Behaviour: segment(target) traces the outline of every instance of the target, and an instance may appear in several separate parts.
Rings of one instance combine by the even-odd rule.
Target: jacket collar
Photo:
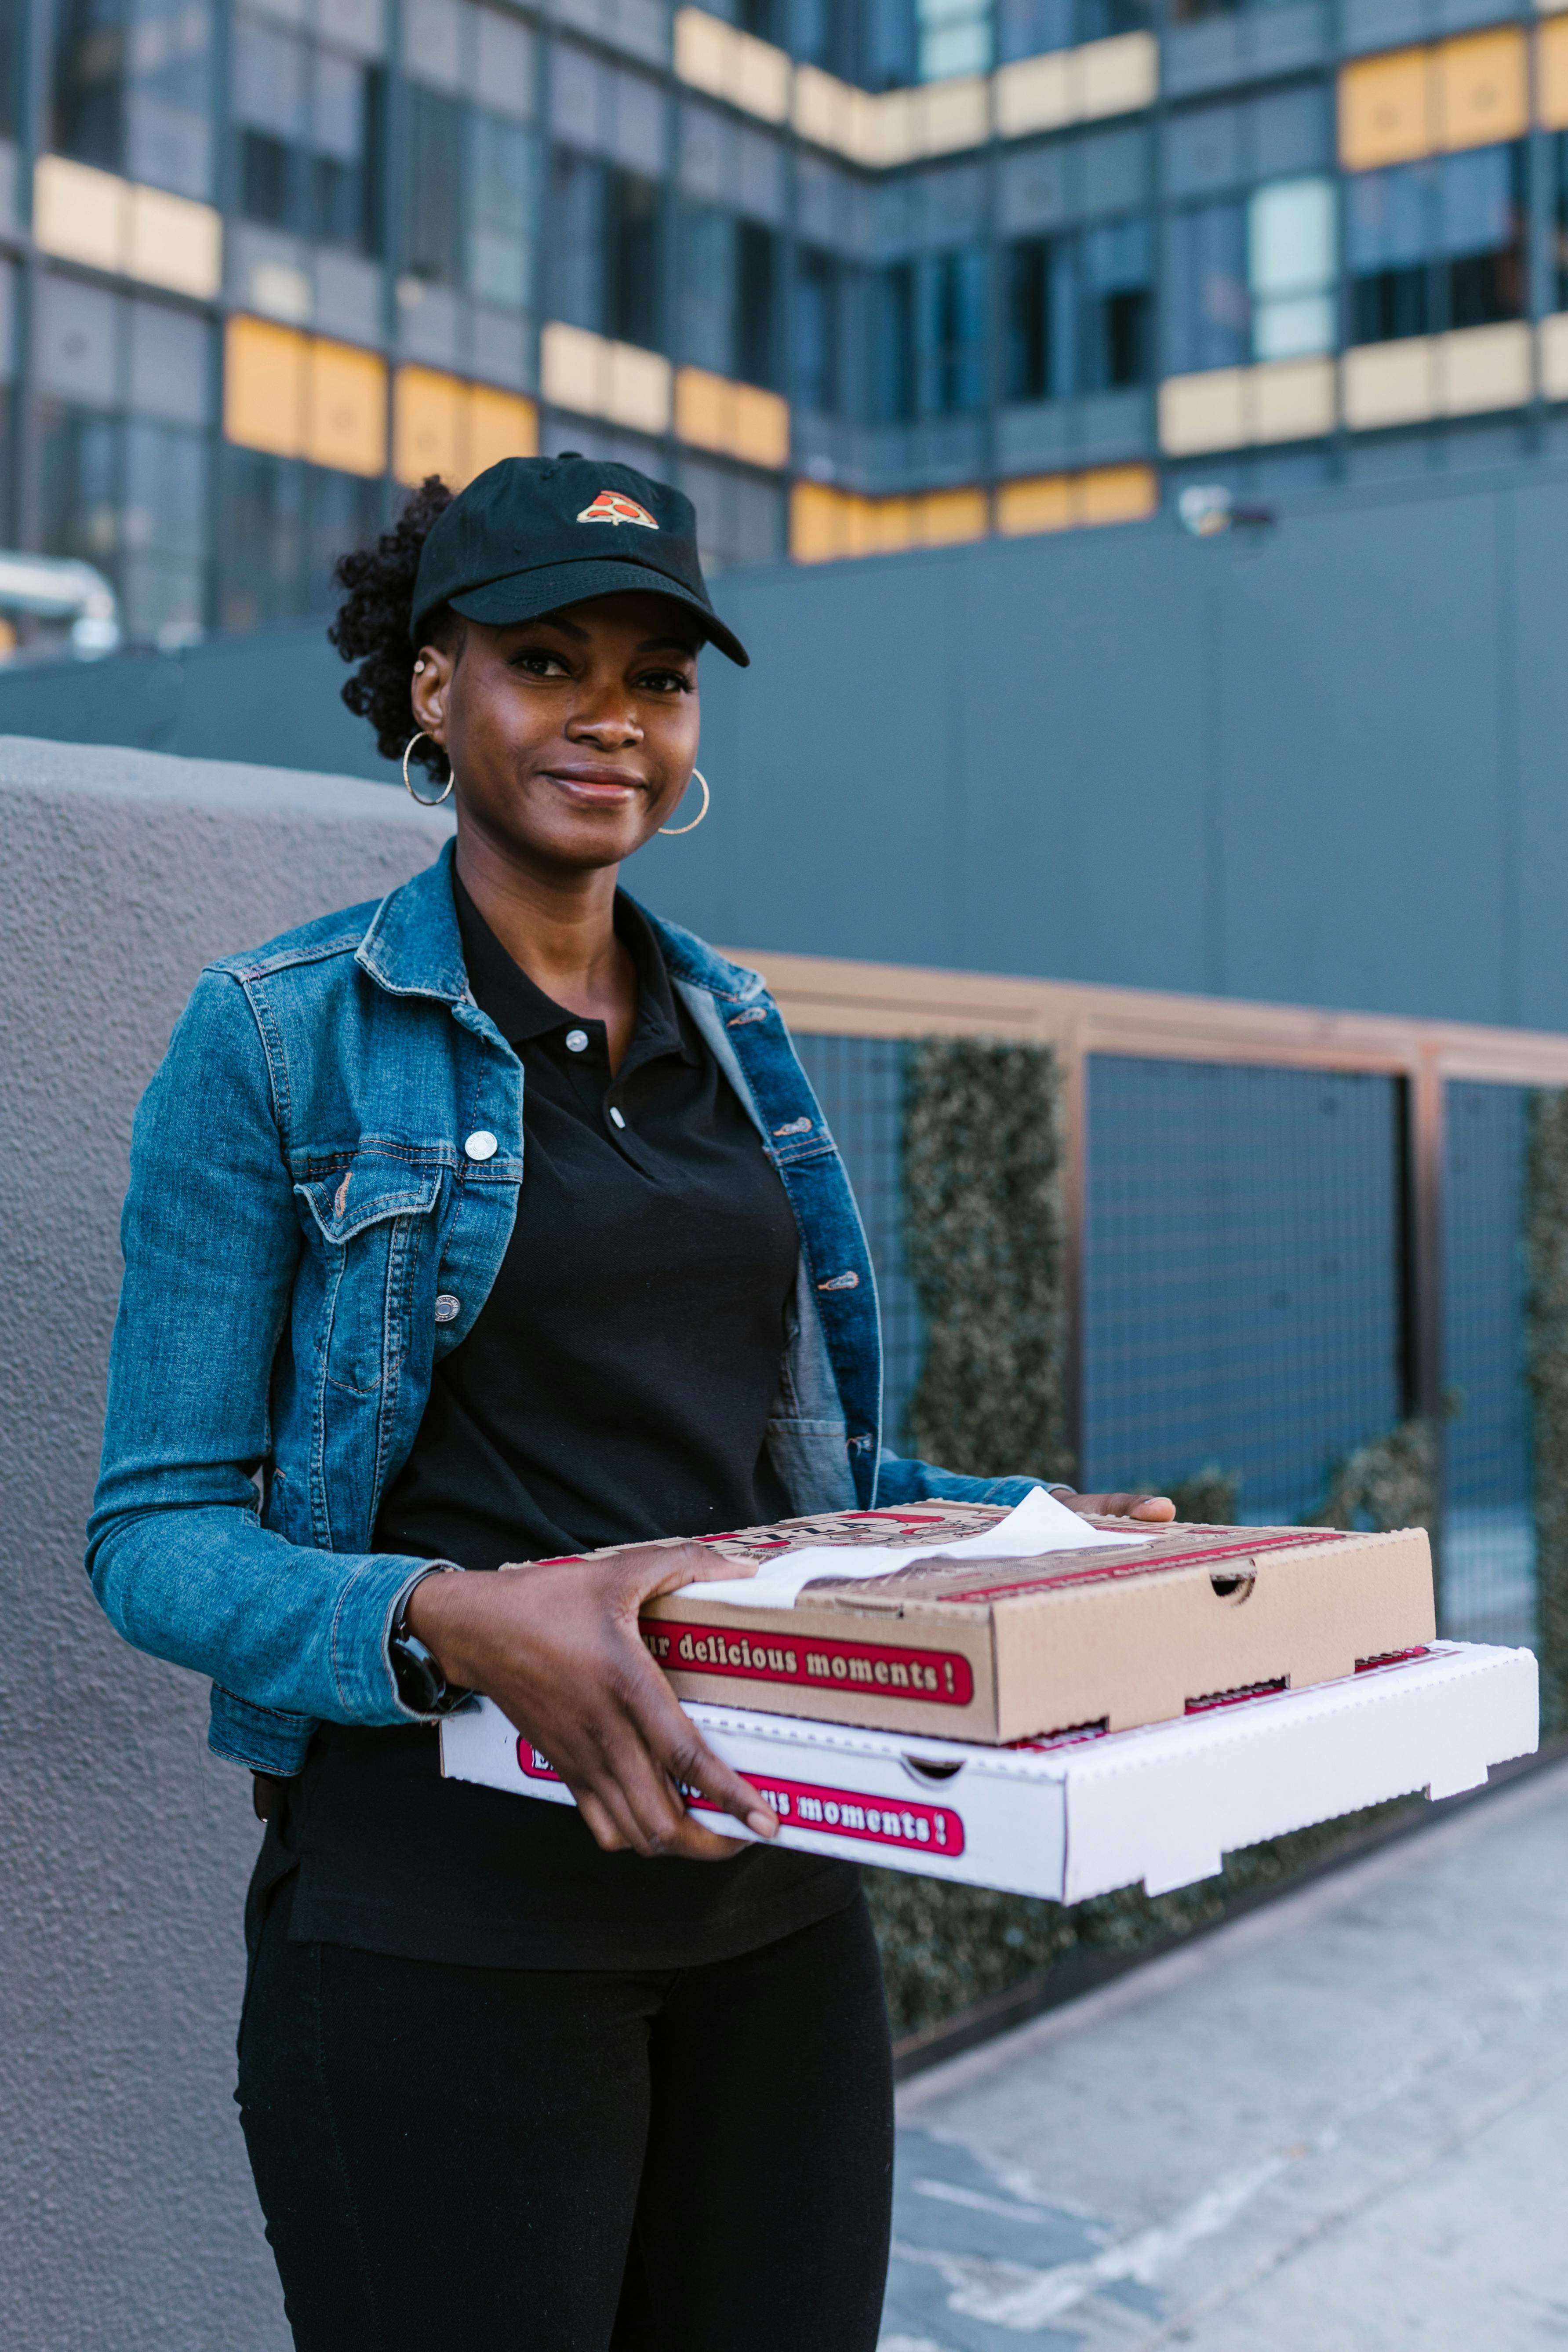
[[[449,839],[431,865],[389,894],[379,905],[355,953],[355,961],[381,985],[394,994],[427,996],[454,1004],[467,999],[469,992],[451,884],[455,843]]]
[[[384,988],[397,995],[421,995],[455,1004],[471,1000],[452,890],[455,842],[448,839],[432,864],[389,894],[379,905],[355,953],[355,961]],[[671,979],[690,982],[721,997],[748,1002],[765,993],[762,976],[717,953],[697,936],[641,908],[659,942]]]

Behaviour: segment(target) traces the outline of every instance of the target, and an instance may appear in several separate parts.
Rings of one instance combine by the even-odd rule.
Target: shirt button
[[[626,1122],[618,1108],[611,1106],[609,1109],[609,1117],[616,1128],[624,1129]]]
[[[486,1161],[495,1154],[499,1147],[496,1136],[489,1130],[473,1131],[466,1139],[464,1149],[466,1155],[472,1160],[479,1162]]]
[[[460,1312],[461,1302],[456,1295],[443,1293],[437,1296],[435,1303],[434,1318],[438,1325],[447,1324],[458,1318]]]
[[[584,1030],[579,1027],[567,1032],[564,1038],[564,1043],[568,1050],[574,1054],[580,1054],[586,1049],[590,1042],[588,1034]]]

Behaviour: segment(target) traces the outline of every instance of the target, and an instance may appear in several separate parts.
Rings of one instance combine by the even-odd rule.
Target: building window
[[[684,208],[680,236],[679,356],[690,364],[771,390],[779,388],[779,241],[773,231],[759,223],[739,219],[718,207],[690,204]]]
[[[759,223],[742,220],[738,226],[736,244],[737,267],[735,344],[735,373],[743,381],[770,389],[779,387],[778,340],[779,240],[773,230]]]
[[[398,175],[402,189],[401,271],[413,283],[401,297],[413,302],[421,284],[464,290],[489,303],[513,310],[531,308],[538,217],[538,142],[531,126],[535,101],[534,36],[510,14],[462,0],[405,13],[404,68],[407,78],[399,119]]]
[[[981,249],[966,249],[894,265],[875,274],[872,283],[871,413],[875,423],[890,424],[972,414],[984,405],[986,395],[986,254]]]
[[[818,248],[802,247],[796,260],[793,400],[804,412],[832,416],[841,414],[840,373],[842,272],[837,257]]]
[[[416,86],[407,90],[408,158],[404,182],[405,215],[402,259],[405,273],[426,283],[459,288],[464,282],[465,241],[463,200],[465,109],[461,101],[440,90]]]
[[[134,640],[176,646],[200,635],[207,617],[208,475],[211,446],[207,422],[212,352],[210,330],[198,316],[50,274],[41,279],[36,319],[36,378],[39,396],[41,524],[46,552],[84,560],[106,572],[120,593],[127,634]]]
[[[1247,244],[1247,207],[1240,202],[1228,201],[1197,206],[1166,216],[1165,374],[1177,375],[1246,363],[1252,356]]]
[[[659,184],[616,165],[567,150],[558,150],[553,160],[551,312],[562,321],[648,349],[660,346]]]
[[[205,199],[212,194],[212,129],[211,16],[201,0],[66,0],[55,22],[49,143],[56,152],[194,198]]]
[[[992,63],[991,0],[915,0],[918,79],[924,82],[987,72]]]
[[[1335,185],[1326,177],[1304,177],[1274,183],[1255,190],[1247,206],[1247,258],[1254,358],[1261,362],[1332,352],[1336,343],[1337,226]]]
[[[916,312],[915,265],[905,261],[877,272],[872,282],[871,321],[871,415],[874,423],[888,425],[912,422],[917,413]]]
[[[468,163],[469,216],[468,225],[468,285],[474,295],[499,305],[526,308],[531,306],[535,219],[535,144],[531,133],[516,122],[477,108],[471,117]]]
[[[1148,27],[1152,18],[1148,0],[997,0],[995,14],[996,62],[1000,64]]]
[[[383,142],[384,84],[379,69],[278,26],[241,16],[235,23],[234,113],[238,137],[239,209],[244,218],[317,242],[370,255],[379,251],[379,163]]]
[[[1553,134],[1551,143],[1554,192],[1555,262],[1553,307],[1560,311],[1568,308],[1568,131]]]
[[[1152,257],[1149,222],[1138,216],[1055,237],[1023,239],[1009,248],[1008,261],[1007,398],[1016,404],[1139,386],[1152,379]]]
[[[373,542],[383,525],[384,494],[381,482],[235,446],[225,446],[219,615],[226,629],[241,630],[328,611],[333,603],[332,571],[342,553]]]
[[[1351,340],[1358,345],[1492,323],[1524,315],[1526,285],[1522,144],[1510,142],[1349,176],[1347,250],[1351,284]]]
[[[923,411],[931,416],[972,415],[984,406],[987,392],[985,323],[986,255],[976,248],[930,257],[921,264]]]
[[[23,28],[25,23],[24,0],[0,0],[0,138],[16,139],[21,118],[20,68]]]

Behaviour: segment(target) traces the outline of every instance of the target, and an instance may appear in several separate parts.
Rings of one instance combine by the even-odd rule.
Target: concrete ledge
[[[447,812],[422,813],[402,793],[355,778],[0,737],[0,1138],[7,1177],[0,1267],[6,1312],[0,1350],[0,1620],[8,1670],[0,1724],[0,1862],[8,1931],[0,1952],[0,2200],[10,2223],[0,2280],[0,2343],[20,2348],[96,2345],[129,2352],[223,2346],[226,2352],[284,2352],[289,2339],[230,2099],[242,1976],[241,1898],[258,1839],[247,1778],[205,1749],[205,1687],[195,1677],[125,1649],[99,1613],[81,1567],[82,1530],[97,1469],[105,1360],[119,1285],[118,1222],[132,1111],[202,964],[333,908],[379,896],[429,862],[451,829]]]

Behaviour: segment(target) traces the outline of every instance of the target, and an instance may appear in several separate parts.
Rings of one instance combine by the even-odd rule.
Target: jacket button
[[[479,1162],[488,1161],[499,1149],[497,1137],[489,1130],[480,1129],[473,1132],[466,1139],[464,1149],[466,1155],[472,1160]]]
[[[587,1048],[590,1042],[588,1033],[581,1028],[574,1028],[566,1033],[563,1041],[567,1049],[574,1054],[580,1054]]]
[[[458,1317],[461,1307],[459,1297],[452,1294],[442,1293],[437,1296],[435,1302],[434,1319],[439,1326],[449,1323]]]

